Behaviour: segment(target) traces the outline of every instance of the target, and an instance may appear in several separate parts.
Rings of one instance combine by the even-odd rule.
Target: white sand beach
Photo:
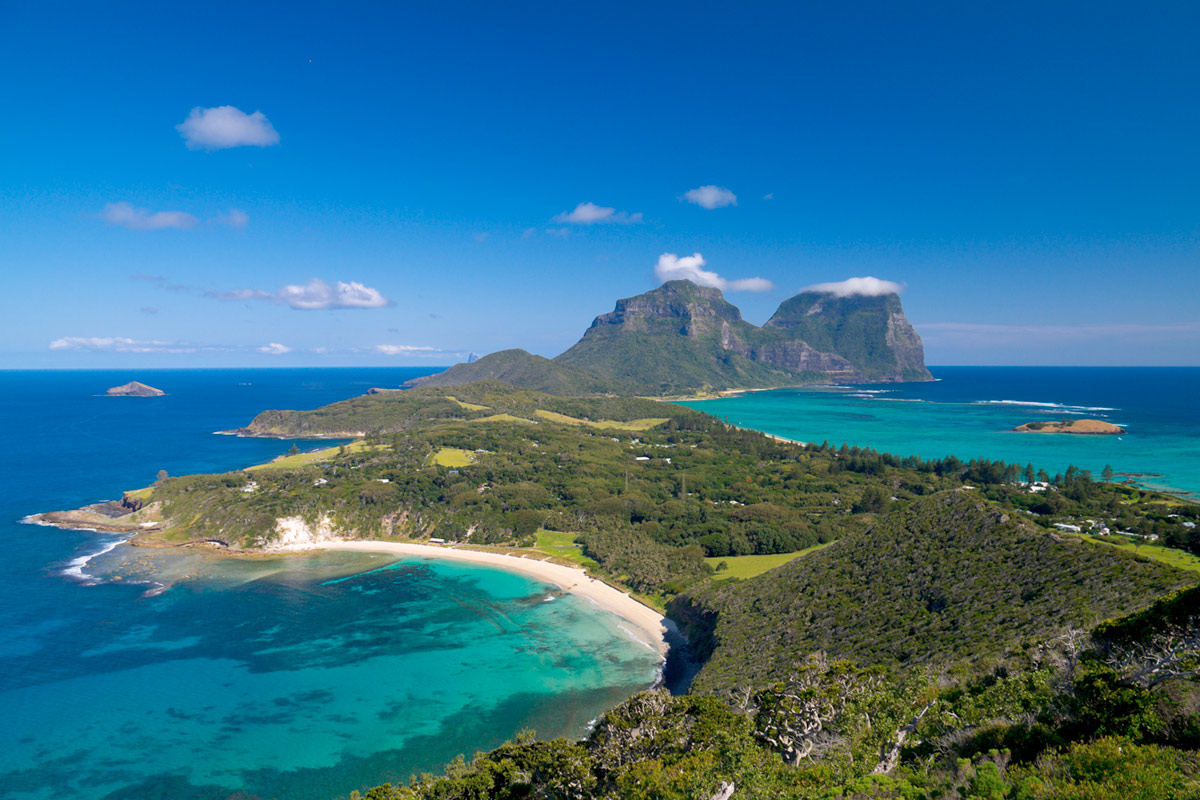
[[[522,573],[558,586],[563,590],[586,598],[605,610],[615,614],[635,626],[634,633],[665,658],[667,651],[667,621],[660,613],[618,589],[587,575],[583,569],[555,563],[546,560],[444,546],[363,540],[327,540],[312,544],[295,545],[282,549],[296,551],[319,549],[378,552],[473,563]]]

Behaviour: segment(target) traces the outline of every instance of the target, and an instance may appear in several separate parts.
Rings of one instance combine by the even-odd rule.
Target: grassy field
[[[337,455],[341,446],[326,448],[311,452],[280,456],[267,463],[249,467],[246,471],[250,472],[263,470],[284,469],[295,469],[325,461]],[[363,440],[357,440],[344,445],[346,452],[356,452],[371,449]]]
[[[1127,537],[1116,535],[1097,537],[1083,535],[1079,537],[1100,545],[1114,547],[1164,563],[1177,568],[1192,571],[1200,572],[1200,558],[1185,551],[1149,544],[1144,544],[1135,547],[1134,543]]]
[[[573,542],[577,534],[572,532],[558,532],[539,530],[536,534],[536,541],[533,550],[564,560],[569,561],[585,568],[598,566],[594,560],[583,554],[581,547]]]
[[[501,413],[470,420],[472,422],[523,422],[533,424],[533,421],[522,417],[519,417],[505,413]]]
[[[474,454],[469,451],[457,448],[442,448],[431,456],[431,462],[436,465],[454,468],[464,467],[474,462]]]
[[[534,415],[548,421],[564,424],[588,426],[594,428],[630,431],[646,431],[667,421],[667,418],[652,418],[638,419],[625,422],[609,421],[594,421],[581,419],[537,408]]]
[[[446,396],[446,399],[455,403],[459,406],[467,410],[478,411],[483,411],[490,410],[489,406],[465,402],[460,400],[453,396]]]
[[[722,580],[732,578],[739,578],[743,579],[756,576],[806,554],[827,546],[823,544],[800,551],[791,553],[764,555],[753,555],[730,557],[715,557],[705,558],[706,562],[715,569],[721,561],[727,563],[728,569],[714,574],[714,580]]]

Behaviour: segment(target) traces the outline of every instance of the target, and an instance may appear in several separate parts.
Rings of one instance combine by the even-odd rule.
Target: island
[[[1031,422],[1018,426],[1014,430],[1018,432],[1075,434],[1092,435],[1114,435],[1126,433],[1124,428],[1101,420],[1089,419],[1065,419],[1060,421],[1045,421]]]
[[[166,393],[162,390],[137,381],[132,381],[125,384],[109,388],[105,393],[105,396],[116,397],[151,397],[164,396]]]

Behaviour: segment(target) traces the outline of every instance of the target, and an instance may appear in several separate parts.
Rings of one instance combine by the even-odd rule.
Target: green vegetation
[[[1132,539],[1118,534],[1100,537],[1096,536],[1082,536],[1085,540],[1105,546],[1115,547],[1142,557],[1163,563],[1179,569],[1200,572],[1200,558],[1192,553],[1174,548],[1145,543],[1138,539]]]
[[[714,571],[713,580],[723,580],[731,578],[745,579],[753,577],[787,563],[798,557],[819,549],[827,545],[816,545],[800,552],[760,555],[754,555],[723,557],[709,557],[704,560]]]
[[[821,652],[867,664],[927,668],[971,674],[995,669],[1054,633],[1072,627],[1089,627],[1107,618],[1129,613],[1170,591],[1195,582],[1194,577],[1155,562],[1132,558],[1114,549],[1088,546],[1074,538],[1062,538],[994,508],[969,491],[940,493],[887,516],[867,532],[852,533],[824,549],[747,582],[701,586],[675,599],[672,611],[689,626],[692,641],[712,654],[693,685],[705,691],[722,692],[747,683],[760,686],[780,678],[779,672],[807,653]]]
[[[465,467],[474,462],[475,458],[474,454],[470,451],[458,448],[447,447],[443,447],[431,456],[431,463],[441,466],[453,468]]]
[[[538,419],[570,425],[584,425],[596,428],[629,431],[645,431],[667,422],[668,418],[662,417],[624,421],[600,420],[595,421],[576,418],[539,408],[535,413]]]
[[[485,411],[490,410],[489,407],[482,405],[473,403],[469,403],[458,400],[456,397],[447,395],[446,398],[456,403],[461,407],[467,410],[474,411]]]
[[[362,440],[356,440],[345,445],[322,449],[306,453],[299,452],[278,457],[267,463],[253,466],[246,468],[246,472],[254,472],[266,470],[288,470],[321,463],[331,460],[341,454],[361,452],[372,448]]]
[[[511,349],[490,354],[474,362],[458,364],[441,373],[411,381],[411,386],[454,387],[484,381],[500,381],[523,388],[563,396],[582,396],[624,391],[632,395],[635,388],[572,366],[531,354],[522,349]]]

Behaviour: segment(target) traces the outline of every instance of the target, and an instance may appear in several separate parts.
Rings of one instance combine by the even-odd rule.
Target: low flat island
[[[1025,423],[1015,428],[1017,432],[1076,434],[1093,435],[1112,435],[1126,433],[1124,428],[1104,421],[1091,419],[1074,419],[1070,420]]]

